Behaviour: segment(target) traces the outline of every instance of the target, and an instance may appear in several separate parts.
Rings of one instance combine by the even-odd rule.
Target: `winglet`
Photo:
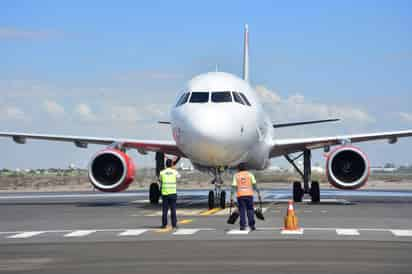
[[[246,23],[244,30],[244,41],[243,68],[243,78],[245,81],[249,81],[249,37],[248,26]]]

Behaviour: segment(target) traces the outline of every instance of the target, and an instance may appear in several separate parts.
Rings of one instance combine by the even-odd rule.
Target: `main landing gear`
[[[212,209],[216,207],[216,205],[220,205],[218,206],[223,209],[226,207],[226,191],[222,189],[223,184],[223,180],[221,176],[221,172],[222,171],[217,168],[213,170],[214,179],[212,180],[212,184],[214,184],[215,189],[210,191],[209,190],[208,199],[208,205],[209,209]]]
[[[151,204],[157,205],[159,203],[160,195],[161,197],[160,187],[158,182],[155,182],[150,184],[149,191],[149,200]],[[160,173],[165,167],[165,157],[164,153],[158,152],[157,152],[155,156],[156,164],[156,177],[159,178],[160,174]],[[175,165],[179,162],[180,158],[181,157],[174,158],[173,165]]]
[[[305,149],[304,152],[297,157],[293,159],[288,155],[285,155],[285,157],[288,161],[295,169],[301,176],[303,181],[303,189],[301,182],[295,181],[293,185],[293,200],[296,202],[302,202],[304,194],[310,194],[312,203],[320,203],[320,191],[319,182],[315,181],[311,181],[311,150]],[[303,155],[303,172],[295,163],[296,160],[302,157]],[[308,187],[310,182],[310,188]]]

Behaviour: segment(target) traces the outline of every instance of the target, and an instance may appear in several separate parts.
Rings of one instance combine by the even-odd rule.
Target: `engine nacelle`
[[[357,189],[363,186],[367,181],[369,176],[370,170],[370,166],[369,161],[366,156],[362,151],[355,147],[351,146],[341,146],[333,151],[329,154],[326,163],[326,171],[327,177],[330,183],[337,188],[342,189]]]
[[[93,186],[99,190],[105,192],[117,192],[125,190],[133,182],[135,175],[135,167],[132,159],[125,153],[119,150],[113,149],[105,149],[95,154],[89,164],[89,179]]]

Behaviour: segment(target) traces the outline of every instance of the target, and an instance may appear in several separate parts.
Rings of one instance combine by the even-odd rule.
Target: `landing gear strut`
[[[300,181],[296,181],[293,185],[293,200],[296,202],[301,202],[303,198],[304,194],[309,194],[313,203],[318,203],[320,200],[320,189],[318,181],[311,181],[311,150],[305,149],[302,154],[293,159],[289,155],[285,155],[285,157],[288,161],[295,169],[301,176],[303,181],[303,189]],[[302,157],[303,155],[303,172],[295,163],[296,160]],[[308,186],[310,182],[310,187]]]
[[[226,191],[222,189],[223,184],[223,180],[221,176],[221,172],[222,171],[217,168],[213,171],[214,178],[212,182],[212,184],[214,184],[215,189],[210,191],[209,190],[208,201],[208,205],[209,209],[213,209],[216,205],[220,205],[218,206],[223,209],[226,207]]]

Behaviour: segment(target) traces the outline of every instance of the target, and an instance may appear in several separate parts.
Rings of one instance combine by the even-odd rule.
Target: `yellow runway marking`
[[[168,226],[169,227],[167,227],[163,229],[157,229],[156,232],[159,233],[166,233],[171,231],[172,229],[172,228]]]
[[[218,212],[222,210],[221,208],[215,208],[208,210],[200,213],[200,216],[209,216]]]
[[[178,224],[188,224],[193,222],[193,220],[191,219],[184,219],[180,221],[179,220]]]

